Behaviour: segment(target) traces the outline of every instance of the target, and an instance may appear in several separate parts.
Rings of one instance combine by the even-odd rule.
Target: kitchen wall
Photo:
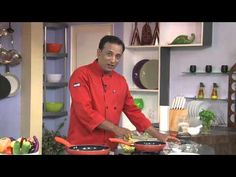
[[[215,22],[213,25],[213,37],[212,46],[207,48],[171,48],[170,83],[170,101],[176,96],[180,95],[189,96],[195,96],[200,82],[204,82],[206,86],[206,94],[209,96],[211,88],[213,82],[217,82],[219,86],[219,95],[222,99],[227,97],[228,79],[226,75],[207,75],[191,76],[182,74],[182,72],[187,71],[190,64],[196,64],[198,68],[202,70],[207,63],[213,66],[213,70],[219,70],[222,64],[226,64],[231,67],[236,61],[236,47],[235,43],[236,39],[236,23]],[[16,137],[20,136],[20,112],[21,107],[20,102],[21,100],[19,92],[16,96],[0,100],[0,137],[5,136],[9,136]],[[21,51],[21,23],[12,23],[12,27],[15,29],[14,36],[15,48],[19,51]],[[21,64],[10,68],[10,72],[18,76],[20,80],[25,79],[21,77]],[[115,30],[114,28],[115,35],[122,37],[123,33],[122,29],[123,27],[122,23],[115,23]],[[227,103],[225,102],[217,102],[220,104],[222,111],[226,115]],[[9,39],[5,38],[2,41],[3,46],[7,48],[10,47]],[[0,22],[0,28],[8,27],[8,23],[4,22]],[[2,75],[5,71],[5,67],[0,64],[0,72]],[[122,73],[122,63],[120,63],[117,69],[118,72]],[[51,122],[52,127],[59,122]]]
[[[0,137],[7,136],[11,136],[16,138],[20,136],[20,104],[21,100],[20,96],[20,92],[18,92],[16,96],[10,97],[5,98],[0,100]],[[12,28],[15,30],[13,34],[14,42],[14,48],[19,51],[21,51],[21,23],[12,23]],[[18,77],[21,82],[21,71],[21,64],[18,65],[14,66],[10,66],[10,72]],[[11,45],[10,41],[11,41],[10,37],[2,37],[0,42],[1,42],[3,47],[7,49],[11,49]],[[0,28],[8,28],[8,22],[0,22]],[[0,73],[3,74],[5,73],[5,67],[4,65],[0,65]]]
[[[205,65],[213,65],[213,71],[220,71],[221,65],[225,64],[229,66],[229,69],[236,61],[236,47],[235,43],[236,39],[236,23],[213,22],[212,46],[205,48],[171,48],[170,79],[170,103],[174,97],[180,95],[192,97],[196,96],[199,87],[199,83],[202,82],[205,84],[205,89],[206,97],[210,97],[213,82],[216,82],[219,86],[219,98],[227,98],[228,86],[228,79],[227,75],[216,74],[202,75],[188,75],[181,73],[188,70],[190,65],[197,65],[197,70],[205,71],[204,70]],[[211,100],[212,108],[226,120],[227,112],[227,102],[222,101],[212,102]]]

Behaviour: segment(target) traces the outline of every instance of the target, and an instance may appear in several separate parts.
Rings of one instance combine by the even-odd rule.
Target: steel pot
[[[108,146],[98,145],[89,144],[79,145],[73,145],[66,140],[60,137],[55,137],[55,141],[62,144],[66,146],[66,150],[69,154],[74,155],[109,155],[110,149]]]

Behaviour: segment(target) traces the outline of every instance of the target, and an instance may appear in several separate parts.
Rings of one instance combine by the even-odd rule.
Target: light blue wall
[[[0,137],[7,136],[16,137],[16,138],[20,136],[20,110],[20,104],[21,100],[20,95],[20,91],[16,96],[10,97],[5,98],[0,100]],[[21,23],[12,23],[12,28],[16,31],[13,33],[14,43],[14,48],[20,52],[21,50]],[[21,75],[21,64],[14,66],[10,66],[10,72],[18,77],[20,81],[22,80]],[[11,43],[10,45],[11,38],[9,37],[2,37],[1,40],[3,47],[7,49],[11,49]],[[0,28],[8,28],[8,23],[4,22],[0,22]],[[3,74],[5,73],[5,67],[4,65],[0,65],[0,73]]]

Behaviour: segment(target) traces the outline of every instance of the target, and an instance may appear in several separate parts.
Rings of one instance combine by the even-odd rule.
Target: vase
[[[211,123],[209,122],[202,122],[202,129],[201,133],[204,134],[209,134],[211,130]]]

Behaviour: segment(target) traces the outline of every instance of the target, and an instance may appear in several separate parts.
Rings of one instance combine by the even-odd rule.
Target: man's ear
[[[99,49],[97,49],[97,57],[99,57],[101,53],[101,50]]]

